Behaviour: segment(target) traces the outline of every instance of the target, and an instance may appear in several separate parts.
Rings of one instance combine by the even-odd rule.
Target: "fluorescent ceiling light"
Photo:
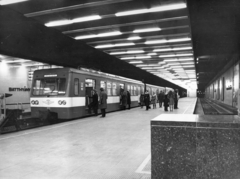
[[[113,45],[115,46],[125,46],[136,45],[133,43],[120,43],[118,44]]]
[[[180,64],[185,65],[189,65],[190,64],[194,65],[194,62],[189,62],[185,63],[185,62]]]
[[[182,68],[182,66],[172,66],[172,68]]]
[[[154,40],[146,41],[145,44],[155,44],[162,43],[173,42],[188,41],[192,39],[189,38],[180,38],[176,39],[172,39],[166,40],[167,39],[158,40]]]
[[[189,50],[193,48],[191,47],[180,47],[176,48],[173,48],[173,50]]]
[[[154,49],[153,52],[157,52],[168,51],[172,51],[172,48],[166,48],[164,49]]]
[[[191,38],[180,38],[178,39],[169,39],[168,42],[174,42],[187,41],[191,40]]]
[[[127,51],[127,54],[140,53],[144,53],[144,51],[142,50],[136,50],[134,51]]]
[[[23,59],[19,60],[14,60],[10,61],[6,60],[5,63],[16,63],[23,62],[32,61],[30,60],[26,60]]]
[[[168,63],[168,65],[180,65],[180,63]]]
[[[163,55],[158,56],[161,58],[167,57],[171,57],[184,56],[190,56],[194,54],[189,53],[187,54],[177,54]]]
[[[164,39],[161,40],[156,40],[146,41],[145,44],[152,44],[165,43],[168,41]]]
[[[178,59],[164,59],[165,62],[174,62],[178,61]]]
[[[10,4],[17,3],[25,1],[28,1],[26,0],[1,0],[0,3],[0,5],[6,5]]]
[[[102,34],[93,35],[89,35],[79,36],[75,37],[76,40],[81,39],[85,39],[94,38],[101,37],[114,36],[123,34],[119,31],[115,31],[115,32],[101,33]]]
[[[45,26],[50,27],[56,26],[67,25],[75,23],[77,23],[81,22],[95,20],[100,19],[102,18],[98,15],[93,15],[95,16],[90,16],[78,18],[76,18],[72,20],[63,20],[53,21],[45,24]]]
[[[138,40],[142,38],[138,36],[133,36],[135,37],[130,37],[126,39],[128,40]]]
[[[144,64],[140,65],[135,65],[138,67],[151,67],[152,66],[153,67],[158,65],[156,64]]]
[[[124,57],[119,59],[124,60],[135,59],[135,57]]]
[[[108,54],[113,55],[126,54],[126,52],[111,52]]]
[[[45,26],[50,27],[56,26],[67,25],[72,24],[72,21],[70,20],[58,20],[60,21],[56,21],[50,22],[45,24]]]
[[[133,15],[137,14],[150,13],[163,11],[174,10],[179,9],[186,8],[186,4],[184,3],[180,3],[178,4],[168,5],[156,7],[148,9],[142,9],[129,11],[121,12],[114,14],[117,16],[122,16]]]
[[[75,23],[89,21],[101,19],[101,16],[97,15],[92,15],[94,16],[89,16],[77,18],[73,19],[72,22]]]
[[[152,28],[140,29],[134,30],[133,33],[138,33],[147,32],[158,31],[162,30],[158,27],[154,27],[156,28]]]
[[[134,58],[138,59],[144,59],[151,58],[151,56],[138,56]]]
[[[104,45],[100,45],[94,47],[96,48],[106,48],[113,47],[115,46],[111,44],[108,44]]]
[[[190,67],[194,67],[194,65],[183,65],[181,66],[185,68]]]
[[[132,61],[128,63],[133,64],[144,63],[142,61]]]
[[[119,46],[123,46],[136,45],[133,43],[121,43],[117,44],[112,44],[100,45],[94,47],[96,48],[106,48]]]

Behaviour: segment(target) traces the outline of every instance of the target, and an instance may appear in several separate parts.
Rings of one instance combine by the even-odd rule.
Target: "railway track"
[[[236,115],[238,114],[237,109],[230,106],[228,106],[224,104],[219,103],[208,99],[200,98],[200,101],[205,115]]]

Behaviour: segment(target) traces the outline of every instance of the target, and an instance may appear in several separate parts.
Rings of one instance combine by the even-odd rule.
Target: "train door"
[[[88,113],[91,113],[91,107],[90,105],[92,101],[92,90],[95,89],[96,85],[96,80],[92,79],[85,79],[85,96],[86,98],[85,109],[88,110]]]
[[[224,97],[225,87],[225,78],[223,76],[222,81],[222,93],[221,100],[224,101]]]

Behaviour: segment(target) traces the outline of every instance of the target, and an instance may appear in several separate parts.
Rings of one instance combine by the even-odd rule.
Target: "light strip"
[[[112,44],[100,45],[94,47],[96,48],[108,48],[120,46],[125,46],[136,45],[133,43],[121,43],[117,44]]]
[[[182,61],[193,61],[193,58],[180,58],[177,60]]]
[[[114,36],[123,34],[119,31],[115,31],[115,32],[101,33],[102,34],[93,35],[89,35],[79,36],[75,37],[76,40],[81,39],[85,39],[94,38],[101,37]]]
[[[150,13],[163,11],[174,10],[179,9],[186,8],[186,4],[185,3],[182,3],[178,4],[168,5],[156,7],[148,9],[142,9],[129,11],[121,12],[116,13],[115,16],[122,16],[133,15],[137,14]]]
[[[166,55],[162,55],[158,56],[161,58],[168,57],[183,56],[192,56],[194,54],[189,53],[187,54],[174,54]]]
[[[177,39],[172,39],[168,40],[164,39],[160,40],[156,40],[146,41],[145,44],[156,44],[160,43],[175,42],[188,41],[192,39],[189,38],[181,38]]]
[[[157,53],[149,53],[146,55],[157,55]]]
[[[151,58],[151,56],[138,56],[134,58],[138,59],[144,59]]]
[[[177,59],[164,59],[165,62],[177,62],[179,60]]]
[[[32,60],[27,60],[21,59],[23,60],[17,60],[9,61],[5,61],[5,63],[14,63],[25,62],[30,61]]]
[[[154,27],[156,28],[152,28],[140,29],[134,30],[133,33],[138,33],[147,32],[158,31],[162,30],[158,27]]]
[[[144,53],[146,51],[141,50],[137,50],[135,51],[127,51],[127,54],[140,53]]]
[[[93,15],[95,16],[90,16],[78,18],[76,18],[72,20],[63,20],[53,21],[45,24],[45,26],[50,27],[56,26],[67,25],[71,24],[76,23],[87,21],[89,21],[101,19],[101,16],[97,15]]]
[[[117,55],[122,54],[126,54],[126,52],[112,52],[108,54],[113,55]]]
[[[193,48],[191,47],[180,47],[178,48],[172,48],[158,49],[154,49],[153,52],[157,52],[170,51],[184,50],[189,50]]]
[[[16,3],[18,3],[23,2],[28,0],[1,0],[0,3],[0,5],[6,5]]]
[[[130,37],[126,39],[128,40],[138,40],[142,38],[138,36],[133,36],[135,37]]]

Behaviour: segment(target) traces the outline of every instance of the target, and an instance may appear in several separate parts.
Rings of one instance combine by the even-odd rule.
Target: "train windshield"
[[[39,79],[35,80],[33,84],[34,84],[33,89],[33,95],[39,96],[42,95],[62,95],[66,94],[66,79],[64,78],[48,78],[50,79],[42,78],[44,79]]]

